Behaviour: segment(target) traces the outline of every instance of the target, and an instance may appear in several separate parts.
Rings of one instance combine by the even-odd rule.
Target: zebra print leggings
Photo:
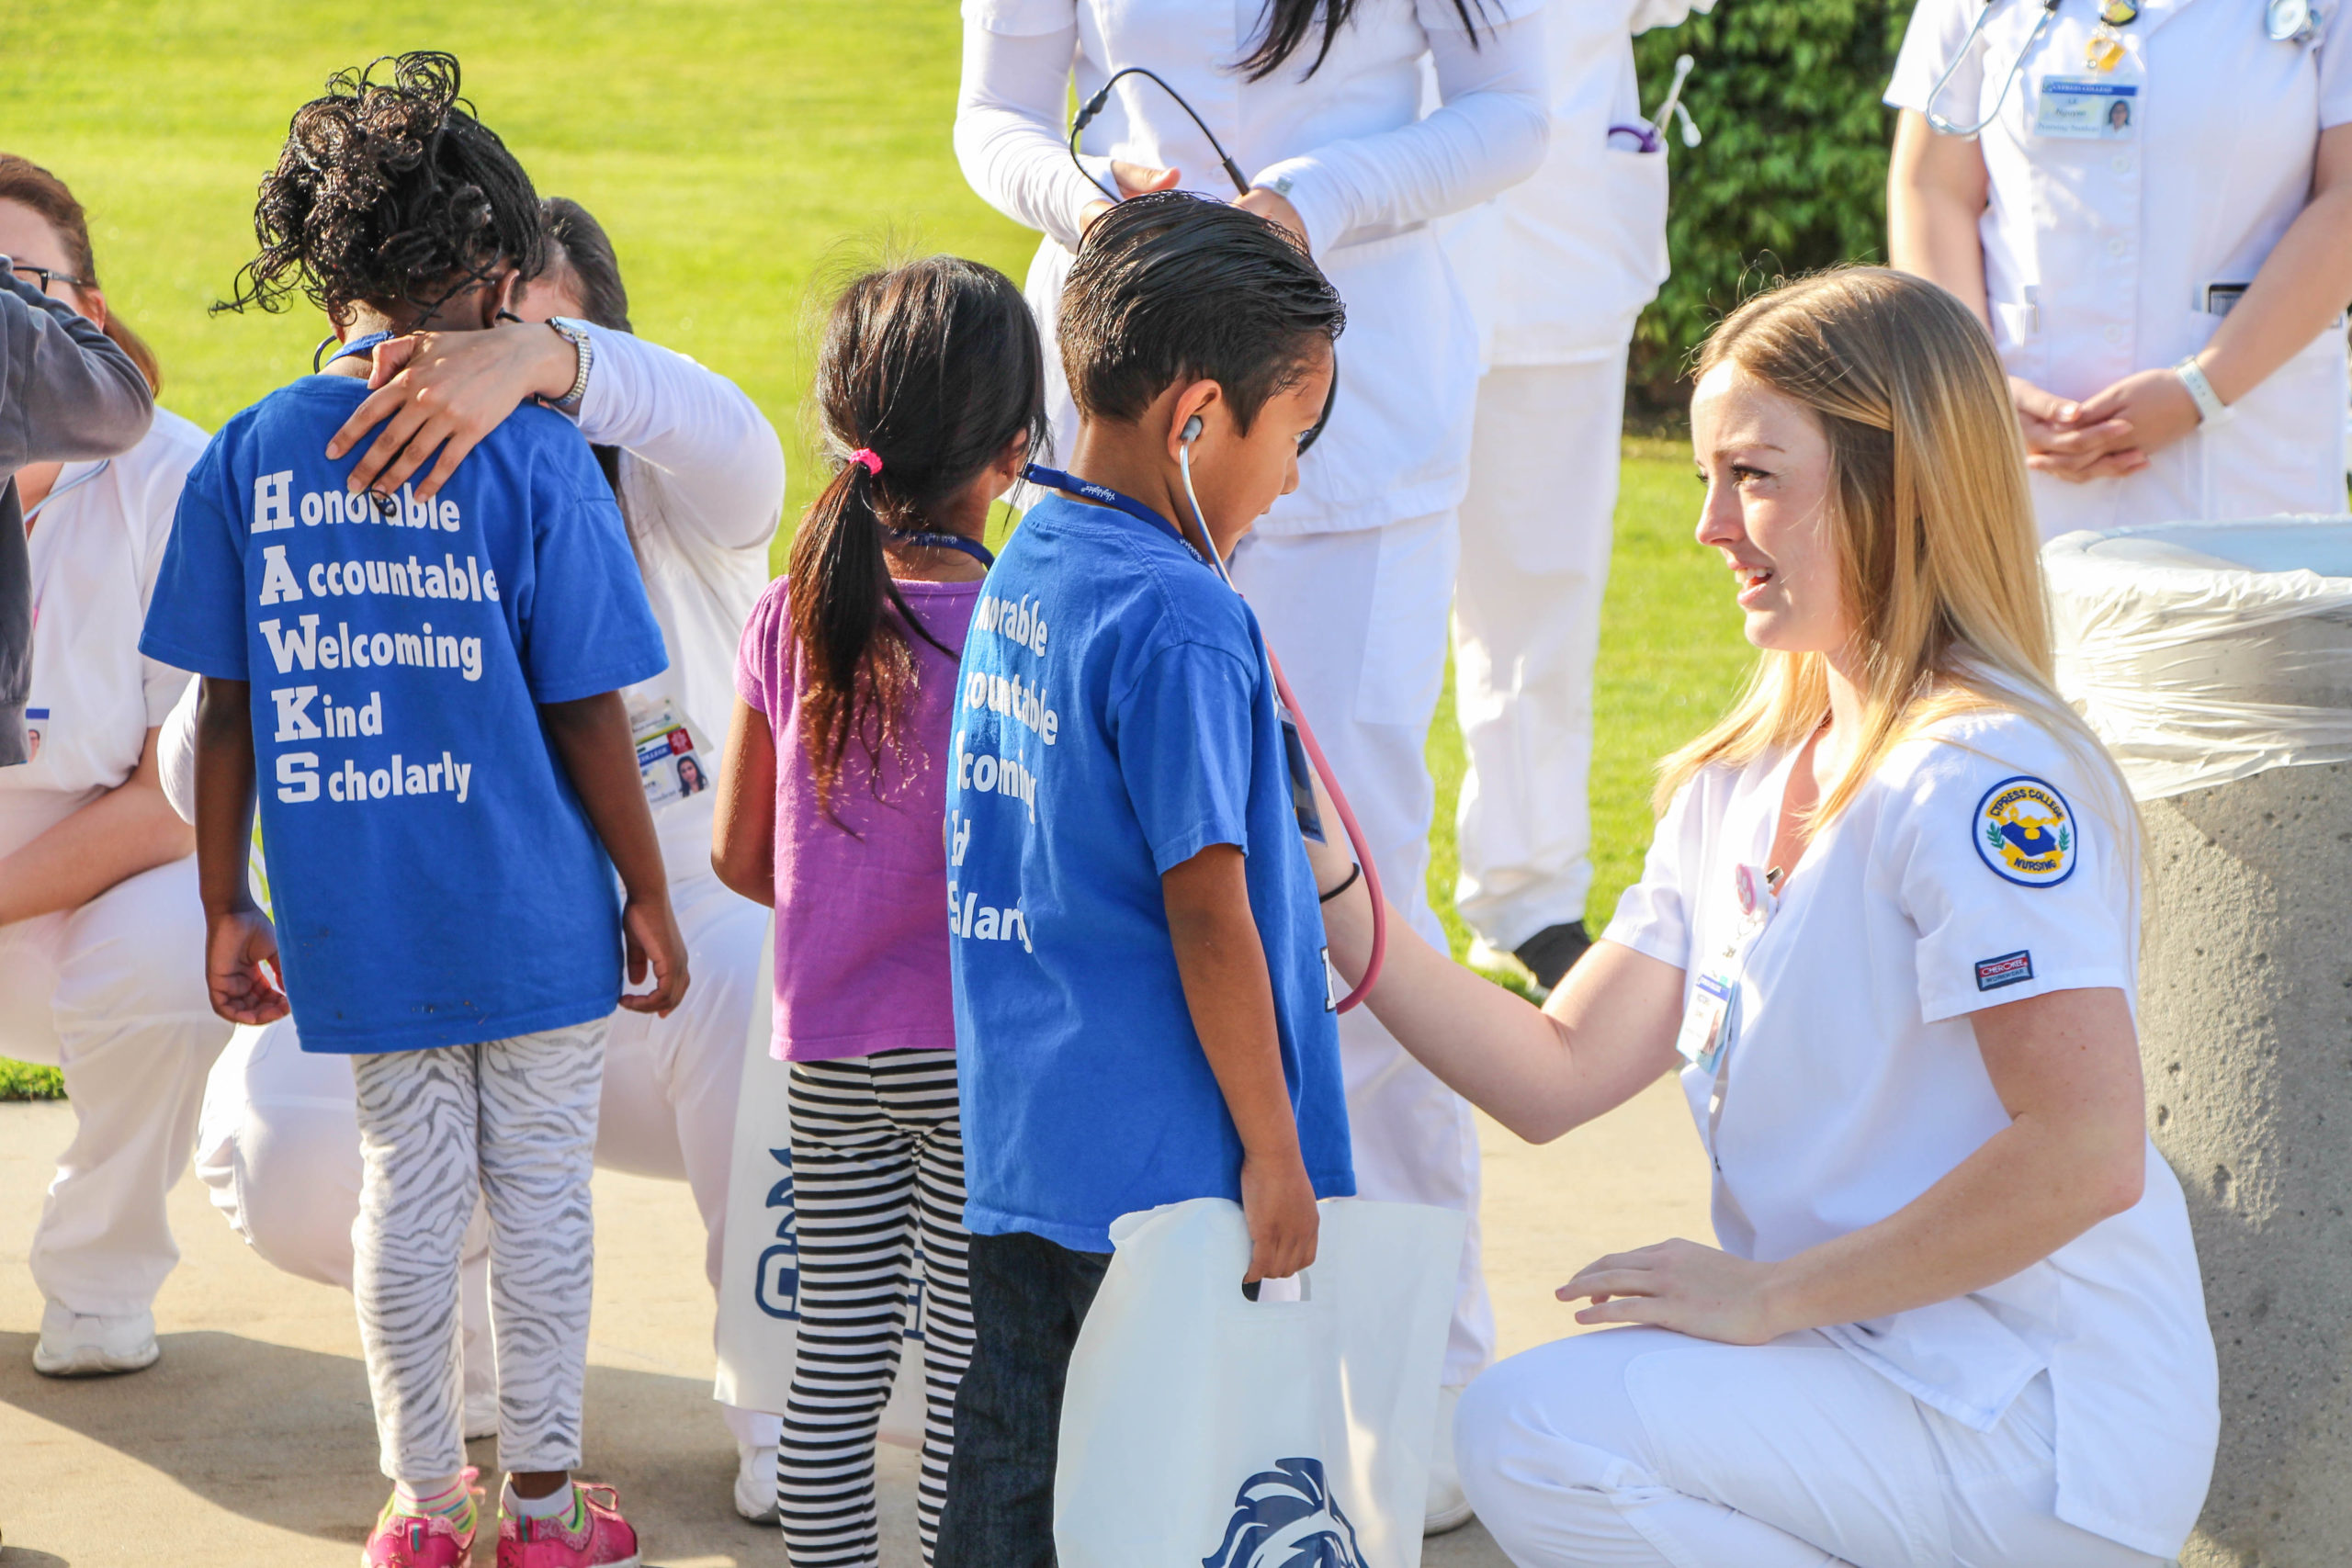
[[[593,1264],[591,1176],[608,1019],[474,1045],[353,1056],[364,1170],[355,1239],[354,1288],[385,1474],[397,1481],[431,1482],[457,1475],[464,1465],[458,1274],[463,1240],[479,1199],[490,1213],[492,1324],[500,1396],[500,1463],[510,1472],[570,1471],[581,1462],[582,1408]]]
[[[792,1568],[874,1568],[878,1551],[874,1449],[878,1420],[899,1361],[902,1334],[922,1336],[927,1406],[917,1515],[924,1561],[931,1560],[953,1450],[953,1404],[974,1342],[966,1271],[965,1188],[954,1052],[904,1050],[793,1066],[789,1096],[800,1314],[793,1378],[778,1455],[778,1508]]]

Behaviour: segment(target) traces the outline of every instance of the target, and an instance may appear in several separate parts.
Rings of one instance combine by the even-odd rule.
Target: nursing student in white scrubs
[[[1388,887],[1427,937],[1442,931],[1423,893],[1433,795],[1422,751],[1442,682],[1479,361],[1475,322],[1429,220],[1475,204],[1534,172],[1548,140],[1541,0],[964,0],[967,41],[954,144],[968,182],[991,206],[1044,234],[1025,289],[1050,344],[1060,289],[1086,225],[1117,194],[1179,186],[1247,206],[1299,233],[1348,305],[1335,406],[1292,494],[1278,500],[1231,563],[1349,795]],[[1364,1196],[1453,1207],[1473,1218],[1445,1377],[1463,1384],[1492,1358],[1493,1328],[1478,1264],[1476,1145],[1470,1111],[1358,1010],[1340,1025],[1357,1178]],[[1238,194],[1207,138],[1174,98],[1143,75],[1124,76],[1080,140],[1083,172],[1067,144],[1069,87],[1090,99],[1117,69],[1148,67],[1181,93],[1230,156],[1248,194]],[[1067,448],[1076,415],[1058,376],[1048,384],[1057,439]],[[1419,57],[1433,56],[1441,107],[1420,115]]]
[[[2346,307],[2352,295],[2352,43],[2343,6],[2296,0],[2059,0],[2052,15],[2033,0],[1920,0],[1885,98],[1901,110],[1887,197],[1893,265],[1944,285],[1989,323],[2007,371],[2027,445],[2041,536],[2172,520],[2345,512]]]
[[[135,1371],[158,1359],[152,1303],[179,1257],[165,1218],[165,1192],[187,1168],[205,1075],[230,1033],[212,1014],[201,975],[205,937],[190,829],[173,812],[157,784],[156,731],[190,677],[142,658],[136,647],[184,479],[207,441],[191,423],[158,407],[139,443],[104,460],[28,465],[16,473],[30,557],[34,624],[28,725],[31,761],[0,771],[0,1055],[60,1066],[76,1124],[33,1232],[28,1263],[46,1303],[33,1365],[51,1376]],[[18,266],[14,276],[104,327],[109,322],[81,206],[50,172],[0,153],[0,252]],[[117,321],[111,332],[153,384],[158,378],[152,354]]]
[[[1590,945],[1583,916],[1592,875],[1587,787],[1593,745],[1592,687],[1617,495],[1627,352],[1637,316],[1667,276],[1667,148],[1611,129],[1644,125],[1631,39],[1637,32],[1682,21],[1690,0],[1557,0],[1544,11],[1553,130],[1544,164],[1530,179],[1439,228],[1478,322],[1487,367],[1479,385],[1468,491],[1461,505],[1462,556],[1454,605],[1455,699],[1468,761],[1459,799],[1457,908],[1476,936],[1472,961],[1490,967],[1511,954],[1548,990]]]
[[[1542,1142],[1610,1111],[1676,1067],[1713,1171],[1714,1247],[1676,1239],[1564,1269],[1558,1296],[1600,1332],[1564,1338],[1497,1365],[1461,1401],[1454,1438],[1463,1483],[1485,1524],[1520,1568],[2154,1567],[2177,1552],[2203,1505],[2219,1431],[2215,1357],[2181,1188],[2147,1137],[2134,1017],[2139,928],[2137,820],[2117,770],[2055,691],[2023,455],[2000,364],[1982,326],[1955,298],[1906,274],[1855,268],[1794,283],[1742,306],[1708,342],[1692,405],[1693,450],[1705,487],[1697,539],[1722,558],[1759,667],[1729,716],[1666,761],[1663,811],[1644,872],[1600,942],[1540,1012],[1400,931],[1369,1004],[1420,1060],[1521,1136]],[[1370,904],[1354,887],[1326,905],[1335,963],[1354,976],[1369,953]],[[1345,852],[1310,845],[1325,889],[1348,875]]]
[[[574,202],[547,203],[557,257],[511,304],[521,320],[487,332],[434,339],[405,362],[406,342],[379,361],[408,367],[356,412],[344,433],[362,455],[355,472],[389,490],[438,481],[518,402],[540,395],[572,414],[611,476],[672,664],[669,672],[627,692],[675,909],[696,981],[685,1002],[667,1017],[616,1012],[609,1039],[596,1155],[601,1166],[688,1181],[707,1229],[707,1273],[717,1289],[738,1088],[766,914],[722,888],[710,871],[711,794],[741,627],[768,579],[767,548],[780,520],[786,473],[777,434],[750,399],[727,378],[631,333],[618,265],[601,227]],[[197,1163],[218,1204],[262,1256],[288,1271],[348,1288],[361,1165],[348,1063],[301,1052],[292,1019],[262,1030],[240,1030],[208,1088]],[[495,1383],[487,1333],[487,1234],[468,1261],[466,1283],[469,1430],[495,1428]],[[772,1512],[777,1416],[727,1408],[739,1450],[739,1506]],[[193,705],[174,722],[169,773],[178,784]]]

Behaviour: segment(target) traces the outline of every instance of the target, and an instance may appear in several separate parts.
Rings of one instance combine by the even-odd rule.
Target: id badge
[[[712,782],[692,736],[671,699],[664,695],[630,707],[629,717],[642,785],[650,807],[656,809],[708,789]]]
[[[2038,84],[2034,134],[2041,137],[2073,140],[2133,141],[2137,139],[2140,84],[2134,79],[2114,74],[2044,75]]]
[[[1701,973],[1693,989],[1676,1043],[1678,1052],[1703,1072],[1713,1075],[1728,1041],[1728,1027],[1737,985],[1736,972],[1729,967]]]

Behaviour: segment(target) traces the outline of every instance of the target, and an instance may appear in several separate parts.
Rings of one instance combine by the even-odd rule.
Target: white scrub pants
[[[1462,1483],[1479,1517],[1518,1568],[2156,1568],[2162,1561],[2056,1519],[2053,1397],[2046,1375],[2034,1379],[1991,1432],[1978,1432],[1918,1402],[1819,1335],[1808,1331],[1758,1348],[1720,1345],[1655,1328],[1625,1326],[1562,1339],[1501,1362],[1468,1390],[1457,1411],[1454,1450]]]
[[[165,1194],[188,1166],[205,1076],[232,1031],[209,1008],[204,978],[204,922],[193,856],[131,876],[80,908],[0,926],[0,1055],[61,1067],[77,1126],[45,1201],[28,1256],[34,1280],[45,1298],[78,1314],[129,1317],[147,1311],[179,1256],[166,1221]]]
[[[1454,605],[1455,694],[1468,761],[1457,807],[1460,866],[1454,898],[1464,919],[1489,948],[1505,954],[1549,927],[1582,919],[1592,875],[1587,786],[1593,749],[1592,691],[1619,476],[1625,350],[1603,359],[1570,365],[1494,367],[1479,384],[1469,488],[1461,508],[1461,568]]]
[[[1446,940],[1426,892],[1433,788],[1425,760],[1426,740],[1442,683],[1447,612],[1453,591],[1457,543],[1455,515],[1449,512],[1377,528],[1278,537],[1246,536],[1230,563],[1367,838],[1388,897],[1421,934],[1443,951]],[[1469,1223],[1444,1372],[1446,1385],[1465,1384],[1493,1359],[1495,1332],[1480,1260],[1478,1145],[1470,1107],[1403,1050],[1365,1008],[1340,1017],[1340,1035],[1359,1195],[1373,1200],[1436,1205],[1463,1212]]]
[[[611,1015],[594,1156],[599,1166],[688,1182],[707,1231],[706,1271],[715,1292],[718,1283],[738,1086],[767,912],[707,876],[673,881],[672,898],[688,949],[692,980],[685,999],[667,1019],[622,1010]],[[289,1273],[349,1289],[352,1281],[352,1224],[359,1207],[360,1150],[349,1057],[302,1052],[289,1019],[263,1030],[241,1029],[205,1088],[197,1169],[232,1224],[269,1263]],[[467,1236],[461,1297],[469,1368],[487,1369],[489,1231],[479,1218]],[[777,1416],[723,1407],[737,1440],[772,1446],[776,1440]]]

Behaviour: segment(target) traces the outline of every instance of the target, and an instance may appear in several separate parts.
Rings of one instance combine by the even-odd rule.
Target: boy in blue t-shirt
[[[1353,1193],[1348,1128],[1316,885],[1306,856],[1274,682],[1254,615],[1213,566],[1296,479],[1299,452],[1325,410],[1343,308],[1302,246],[1264,219],[1232,206],[1170,193],[1115,205],[1090,231],[1059,302],[1062,357],[1081,421],[1069,475],[1032,469],[1053,491],[1030,510],[990,572],[966,645],[948,783],[949,894],[976,1348],[958,1397],[956,1447],[936,1554],[941,1568],[1050,1562],[1057,1413],[1069,1352],[1109,1258],[1111,1222],[1125,1213],[1206,1196],[1238,1200],[1252,1240],[1246,1282],[1291,1275],[1314,1258],[1318,1198]],[[1201,516],[1191,510],[1182,462],[1188,454]]]
[[[198,847],[213,1007],[232,1022],[259,1025],[292,1011],[304,1049],[351,1055],[364,1161],[354,1282],[386,1472],[396,1486],[362,1557],[375,1568],[428,1568],[466,1560],[475,1528],[460,1425],[458,1276],[461,1239],[481,1195],[492,1219],[493,1325],[501,1378],[502,1563],[634,1563],[636,1539],[616,1511],[576,1488],[593,1235],[588,1192],[607,1021],[616,1005],[666,1013],[684,993],[687,971],[619,690],[667,663],[616,506],[587,445],[561,414],[531,405],[510,414],[432,500],[345,489],[353,460],[328,461],[329,440],[368,394],[367,345],[394,333],[480,331],[545,256],[537,197],[499,140],[458,107],[455,60],[410,54],[389,84],[345,75],[296,115],[285,155],[262,187],[263,256],[245,270],[238,302],[271,305],[299,283],[338,326],[337,358],[229,421],[187,478],[141,642],[144,654],[203,676],[197,735]],[[245,876],[257,784],[274,923],[253,904]],[[624,953],[633,979],[654,971],[650,992],[621,998]]]

